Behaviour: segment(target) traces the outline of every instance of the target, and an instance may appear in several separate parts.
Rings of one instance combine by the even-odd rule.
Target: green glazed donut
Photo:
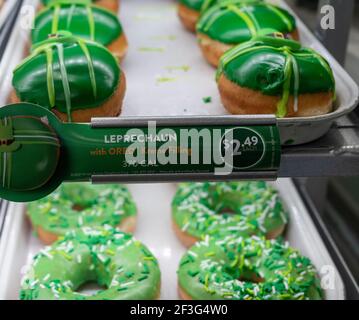
[[[278,236],[283,232],[288,220],[288,215],[284,208],[277,191],[272,187],[263,182],[234,182],[212,183],[186,183],[180,184],[172,203],[172,216],[175,230],[179,238],[185,246],[189,247],[197,241],[207,235],[232,233],[238,236],[248,236],[254,234],[260,235],[263,234],[270,238],[274,238]]]
[[[231,3],[235,2],[240,3],[260,2],[264,0],[179,0],[179,2],[188,8],[198,12],[203,12],[215,5],[220,4],[227,3]]]
[[[288,243],[278,240],[268,240],[255,236],[247,238],[243,238],[232,235],[224,237],[207,237],[204,241],[196,243],[181,259],[178,271],[179,289],[180,294],[183,299],[208,300],[232,299],[237,300],[318,300],[323,298],[320,282],[314,267],[309,259],[300,255],[298,251],[288,246]]]
[[[240,4],[247,3],[245,4],[259,2],[263,0],[179,0],[178,10],[178,14],[184,26],[191,31],[194,32],[196,28],[196,24],[201,15],[207,10],[212,7],[218,4],[235,3],[242,3]]]
[[[14,191],[29,191],[38,189],[47,183],[56,171],[58,164],[60,152],[60,142],[54,130],[47,124],[45,119],[26,116],[14,116],[0,119],[0,181],[2,188]],[[29,165],[34,170],[28,171]]]
[[[179,0],[179,3],[195,11],[200,12],[204,2],[206,1],[204,0]]]
[[[243,3],[235,1],[216,5],[204,12],[197,24],[197,35],[200,46],[207,61],[217,67],[220,58],[227,50],[234,46],[250,40],[257,35],[264,29],[272,29],[283,34],[287,37],[298,40],[299,36],[297,31],[295,18],[286,10],[276,6],[262,2],[248,3]]]
[[[109,226],[93,228],[83,228],[71,231],[61,240],[44,249],[34,257],[32,263],[22,281],[22,288],[19,299],[26,300],[146,300],[157,299],[160,294],[160,272],[157,260],[145,246],[130,235],[119,231]],[[89,282],[95,282],[106,288],[90,296],[76,292],[80,287]]]
[[[243,4],[248,4],[260,2],[265,1],[263,0],[203,0],[203,3],[201,7],[201,13],[203,13],[207,10],[216,5],[221,4],[221,5],[226,4],[234,3]]]
[[[89,183],[65,183],[50,195],[38,201],[32,202],[27,205],[27,212],[33,227],[40,238],[45,244],[50,244],[58,239],[57,238],[66,234],[69,230],[82,227],[93,227],[105,225],[116,227],[125,232],[133,232],[135,227],[137,208],[129,191],[125,186],[117,185],[92,185]]]
[[[35,19],[34,28],[31,33],[32,43],[35,44],[47,39],[50,34],[55,34],[60,30],[70,31],[74,35],[89,40],[95,41],[107,47],[113,54],[121,59],[123,58],[127,49],[127,41],[120,22],[117,16],[113,13],[100,7],[92,5],[90,1],[78,0],[56,0],[39,12]]]
[[[311,49],[303,47],[297,42],[286,39],[267,36],[259,36],[250,41],[230,50],[222,56],[217,74],[218,85],[223,103],[227,110],[236,114],[275,114],[279,117],[312,116],[330,112],[335,98],[335,82],[332,70],[328,62],[318,53]],[[236,97],[246,96],[247,100],[239,101]]]
[[[38,104],[51,110],[63,121],[90,122],[92,117],[99,116],[114,116],[120,113],[125,90],[125,78],[119,67],[117,59],[104,47],[98,43],[82,39],[74,36],[68,32],[59,32],[58,34],[34,46],[32,54],[16,67],[13,73],[13,86],[15,90],[11,102],[23,101]]]
[[[92,3],[99,6],[111,11],[117,13],[119,9],[119,6],[120,0],[75,0],[76,1],[80,1],[84,3]],[[41,0],[42,6],[47,6],[57,1],[58,0]],[[68,2],[72,2],[73,0],[67,0]]]

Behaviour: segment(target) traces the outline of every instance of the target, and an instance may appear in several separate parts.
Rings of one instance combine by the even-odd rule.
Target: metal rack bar
[[[326,136],[314,142],[302,146],[284,147],[282,151],[282,163],[279,172],[279,177],[317,177],[324,176],[328,177],[339,176],[359,176],[359,119],[354,113],[337,121]]]

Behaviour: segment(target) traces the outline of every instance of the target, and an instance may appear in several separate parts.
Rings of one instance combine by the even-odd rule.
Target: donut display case
[[[137,239],[146,244],[159,261],[159,265],[162,272],[162,278],[161,299],[178,299],[177,284],[177,271],[181,257],[186,252],[186,248],[178,239],[173,231],[171,219],[171,202],[177,189],[175,184],[160,184],[156,185],[137,185],[129,186],[138,207],[137,229],[134,233]],[[328,271],[331,266],[335,280],[335,289],[324,290],[327,299],[341,300],[345,298],[344,285],[340,275],[297,192],[292,182],[285,179],[274,183],[285,200],[285,205],[289,215],[289,224],[286,233],[286,239],[289,243],[311,259],[317,269],[322,271],[324,276]],[[10,209],[12,213],[8,218],[4,227],[3,240],[1,251],[1,279],[2,283],[0,295],[0,299],[17,299],[19,294],[21,279],[33,257],[44,245],[34,236],[24,211],[25,207],[21,205],[10,204]],[[161,199],[161,201],[153,201],[153,199]],[[89,293],[92,288],[87,288]]]
[[[353,112],[358,105],[359,89],[349,73],[308,28],[288,1],[232,0],[205,1],[173,0],[74,0],[22,0],[5,2],[0,11],[0,104],[7,107],[41,105],[47,112],[41,117],[12,115],[4,117],[0,107],[0,168],[1,196],[9,189],[12,196],[0,202],[0,300],[86,300],[202,300],[319,300],[358,299],[359,291],[355,274],[346,263],[322,216],[326,186],[314,187],[318,177],[359,176],[359,139],[357,118]],[[216,177],[197,167],[187,172],[171,172],[156,165],[115,174],[106,161],[94,160],[96,172],[80,172],[81,163],[103,156],[106,144],[124,143],[118,130],[155,122],[173,128],[230,126],[236,130],[269,130],[270,139],[245,140],[250,151],[253,144],[263,143],[263,154],[251,164],[241,166],[230,179]],[[101,130],[106,133],[102,147],[89,151]],[[29,159],[31,152],[43,158],[45,153],[51,153],[51,164]],[[28,204],[9,201],[24,193],[32,194],[27,199],[37,200]],[[77,155],[85,150],[91,155],[85,160]],[[78,154],[65,151],[63,147],[77,149]],[[50,181],[50,186],[45,198],[44,187]],[[112,148],[118,157],[122,150]],[[27,173],[30,166],[37,169]]]

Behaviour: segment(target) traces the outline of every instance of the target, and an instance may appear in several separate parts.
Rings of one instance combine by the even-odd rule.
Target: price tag
[[[228,117],[210,118],[202,117],[166,119],[162,118],[140,119],[97,119],[91,124],[62,123],[48,110],[32,104],[18,104],[0,109],[0,150],[1,166],[0,179],[1,183],[0,196],[15,201],[29,201],[49,194],[64,181],[123,182],[150,182],[247,179],[261,178],[274,179],[280,164],[280,140],[274,117]]]

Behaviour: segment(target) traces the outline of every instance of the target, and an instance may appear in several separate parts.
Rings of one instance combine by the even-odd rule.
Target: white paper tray
[[[217,116],[227,114],[220,101],[213,68],[206,63],[198,47],[196,37],[185,30],[180,23],[176,11],[176,0],[122,0],[120,17],[129,41],[129,52],[122,66],[127,76],[128,86],[122,116],[173,116],[194,115]],[[350,112],[358,103],[358,86],[297,17],[298,26],[302,43],[317,50],[327,58],[333,68],[337,84],[337,93],[338,99],[336,110],[328,115],[304,118],[278,119],[282,143],[290,141],[294,144],[300,144],[315,140],[326,133],[336,119]],[[28,31],[21,28],[19,21],[8,45],[8,49],[0,66],[0,105],[6,103],[11,87],[12,70],[22,58],[25,44],[29,39]],[[25,5],[37,6],[38,0],[25,0]],[[202,101],[206,97],[212,97],[212,102],[207,104]],[[280,1],[271,1],[279,4],[291,11],[285,3]],[[180,67],[190,67],[186,72]],[[5,6],[9,6],[12,1],[8,1]]]
[[[176,272],[181,257],[186,250],[177,239],[171,226],[171,202],[177,186],[173,184],[157,184],[155,185],[133,185],[129,186],[139,210],[137,229],[135,233],[136,238],[145,243],[159,260],[162,276],[161,299],[178,299],[177,290],[177,277]],[[286,238],[292,246],[299,249],[302,254],[309,257],[317,269],[320,275],[326,274],[329,270],[334,277],[334,288],[325,290],[326,299],[341,300],[345,298],[344,287],[342,280],[300,197],[290,179],[281,179],[274,183],[283,197],[290,216],[290,222],[286,234]],[[41,244],[32,234],[31,229],[24,213],[24,205],[11,204],[9,210],[0,248],[0,299],[17,299],[24,266],[30,262],[32,257],[42,248]]]

